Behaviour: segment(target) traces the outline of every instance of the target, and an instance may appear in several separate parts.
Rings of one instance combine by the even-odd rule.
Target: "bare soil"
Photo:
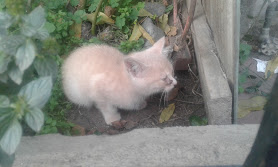
[[[206,116],[204,106],[199,79],[191,72],[188,71],[176,72],[176,74],[179,87],[175,89],[179,90],[175,98],[169,101],[164,101],[160,94],[152,96],[147,100],[148,104],[146,108],[139,111],[126,111],[120,110],[121,115],[122,119],[120,122],[117,122],[111,126],[106,125],[104,120],[100,112],[94,107],[89,109],[81,107],[76,106],[71,110],[67,112],[68,121],[80,126],[80,127],[85,129],[85,134],[103,134],[101,133],[114,134],[122,133],[138,128],[152,128],[157,127],[161,128],[175,126],[190,126],[189,117],[193,115],[202,117]],[[173,103],[175,104],[175,109],[174,113],[168,121],[159,124],[159,118],[162,111],[167,105]]]

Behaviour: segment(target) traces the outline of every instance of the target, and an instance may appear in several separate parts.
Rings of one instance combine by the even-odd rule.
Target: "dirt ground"
[[[122,133],[138,128],[152,128],[157,127],[161,128],[175,126],[190,126],[189,116],[194,115],[202,117],[206,116],[205,112],[199,79],[194,76],[194,74],[188,71],[184,71],[182,72],[176,72],[177,81],[179,83],[177,96],[173,99],[165,103],[162,97],[161,99],[161,94],[155,95],[149,98],[147,107],[145,109],[138,111],[126,111],[120,110],[122,121],[117,123],[113,126],[109,126],[105,124],[104,120],[100,112],[94,107],[89,109],[76,106],[70,111],[67,114],[68,121],[69,121],[82,127],[85,128],[85,134],[95,134],[100,133],[115,134]],[[163,123],[159,123],[159,119],[161,112],[167,105],[174,103],[176,107],[174,113],[171,118],[167,121]]]

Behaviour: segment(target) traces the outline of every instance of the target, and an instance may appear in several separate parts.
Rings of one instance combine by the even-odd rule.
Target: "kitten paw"
[[[106,115],[104,119],[105,119],[106,124],[111,125],[112,125],[112,122],[118,121],[122,118],[121,117],[120,113],[117,112],[112,114]]]

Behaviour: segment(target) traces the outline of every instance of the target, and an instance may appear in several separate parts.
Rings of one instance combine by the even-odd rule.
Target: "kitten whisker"
[[[164,90],[161,94],[160,100],[159,103],[159,111],[160,109],[161,102],[164,92]]]

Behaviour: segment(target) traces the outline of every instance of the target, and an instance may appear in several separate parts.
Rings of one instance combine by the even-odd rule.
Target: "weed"
[[[252,48],[251,46],[247,44],[241,43],[240,46],[239,62],[241,64],[242,64],[246,61],[250,54]]]
[[[121,42],[120,46],[118,47],[120,51],[126,54],[133,51],[140,51],[138,50],[142,49],[144,42],[145,41],[141,38],[137,41],[127,41]]]

